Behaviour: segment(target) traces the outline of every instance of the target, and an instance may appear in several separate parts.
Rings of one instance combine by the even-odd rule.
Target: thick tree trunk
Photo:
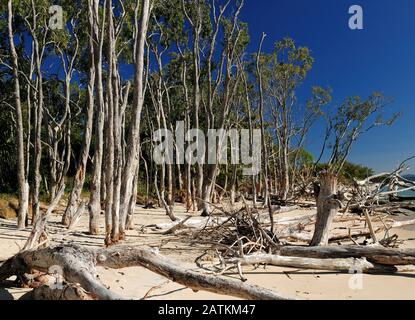
[[[337,192],[337,177],[335,174],[328,172],[323,172],[320,176],[320,187],[319,194],[317,200],[317,217],[314,234],[312,240],[310,244],[312,246],[324,246],[328,244],[330,230],[333,220],[337,213],[339,209],[339,203],[335,199]]]

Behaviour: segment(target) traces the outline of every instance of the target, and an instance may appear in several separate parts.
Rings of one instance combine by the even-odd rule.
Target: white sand
[[[286,294],[305,299],[339,299],[344,300],[357,299],[361,300],[374,299],[388,300],[393,299],[415,299],[415,273],[408,273],[397,275],[362,275],[362,289],[353,290],[348,286],[352,275],[310,270],[296,270],[288,268],[271,267],[255,269],[247,266],[244,270],[244,274],[248,279],[249,283],[256,284]],[[191,290],[176,284],[141,267],[134,267],[121,270],[115,270],[99,268],[99,273],[102,281],[114,291],[129,299],[140,299],[150,291],[147,299],[175,299],[179,300],[218,299],[229,299],[229,297],[202,292],[195,293]],[[144,226],[161,223],[169,223],[168,219],[162,210],[146,210],[139,208],[135,217],[135,230],[128,232],[127,244],[145,247],[160,247],[162,241],[173,238],[161,235]],[[87,234],[88,217],[84,216],[75,231],[68,232],[58,224],[62,212],[58,212],[51,220],[48,230],[54,244],[65,243],[74,243],[87,246],[103,246],[103,236],[92,237]],[[19,251],[27,239],[30,229],[23,231],[16,231],[15,221],[0,220],[0,261],[10,257]],[[192,269],[197,269],[194,260],[205,251],[200,247],[191,247],[184,241],[173,240],[162,245],[160,252],[165,255]],[[0,288],[0,299],[17,299],[30,290],[18,288]],[[397,233],[401,239],[415,238],[415,228],[405,228],[397,230],[392,230],[392,234]],[[311,210],[298,210],[280,216],[295,216],[301,214],[309,214]],[[176,211],[178,216],[182,218],[187,215],[182,207],[178,207]],[[415,240],[405,241],[404,247],[415,247]],[[227,275],[237,279],[238,275]]]

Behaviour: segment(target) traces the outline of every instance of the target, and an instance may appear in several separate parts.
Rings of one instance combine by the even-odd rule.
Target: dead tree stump
[[[339,201],[336,199],[337,195],[337,177],[335,174],[328,172],[324,172],[320,174],[320,187],[319,194],[317,200],[317,217],[316,221],[314,234],[310,244],[310,246],[324,246],[328,244],[329,240],[329,234],[333,219],[336,215],[338,211],[341,206]]]

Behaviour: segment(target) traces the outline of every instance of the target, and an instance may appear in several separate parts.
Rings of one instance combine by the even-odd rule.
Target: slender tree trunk
[[[88,99],[87,104],[86,121],[84,129],[84,134],[82,143],[80,159],[79,159],[77,167],[72,190],[68,201],[68,205],[63,216],[62,221],[63,225],[69,225],[71,219],[78,210],[81,201],[80,200],[81,194],[85,181],[88,158],[89,157],[93,125],[94,103],[95,75],[94,55],[93,32],[93,26],[94,22],[92,0],[88,0],[88,15],[90,28],[89,41],[89,62],[87,96]],[[98,227],[93,224],[90,228],[90,234],[98,234]]]
[[[138,169],[134,179],[133,186],[133,193],[130,200],[129,208],[127,217],[126,221],[126,225],[124,229],[120,228],[120,232],[122,231],[124,234],[125,230],[123,229],[130,230],[134,229],[133,228],[134,222],[134,217],[136,205],[137,197],[137,188],[139,180],[139,171]]]
[[[12,60],[14,87],[15,106],[16,134],[17,156],[18,161],[17,164],[17,172],[19,192],[18,228],[21,229],[25,228],[26,219],[29,201],[29,188],[26,176],[25,167],[25,160],[24,151],[25,147],[24,142],[24,132],[22,110],[20,92],[19,71],[18,58],[14,43],[13,32],[13,21],[12,0],[8,0],[8,34],[10,45],[10,52]]]
[[[232,172],[232,177],[230,189],[230,202],[232,206],[234,206],[236,201],[236,194],[237,188],[236,190],[237,180],[237,166],[235,165]]]
[[[107,32],[107,58],[109,67],[108,71],[106,97],[106,109],[107,113],[106,116],[105,131],[106,135],[105,162],[106,197],[105,200],[105,227],[106,231],[105,244],[108,245],[119,242],[119,221],[118,212],[113,210],[114,200],[114,193],[115,171],[114,167],[115,157],[114,137],[115,127],[115,104],[113,80],[114,74],[114,50],[115,43],[112,4],[112,0],[107,0]]]
[[[113,79],[114,85],[114,121],[115,163],[114,189],[113,204],[113,210],[114,214],[117,218],[118,226],[119,239],[124,241],[127,219],[131,209],[129,204],[126,220],[121,219],[120,214],[121,187],[122,171],[124,163],[124,149],[122,145],[123,117],[123,110],[126,106],[128,101],[129,88],[130,84],[128,83],[125,95],[123,98],[123,106],[120,105],[120,100],[122,88],[121,87],[121,79],[119,74],[116,55],[114,53],[114,75]],[[133,192],[131,199],[137,194]],[[133,189],[134,187],[134,181],[133,183]]]
[[[96,112],[97,117],[95,134],[96,140],[95,147],[93,176],[91,181],[90,192],[90,200],[88,208],[90,219],[90,234],[98,234],[98,220],[101,213],[101,186],[102,172],[103,150],[103,143],[104,139],[103,135],[104,119],[104,96],[102,70],[102,58],[103,36],[105,21],[105,12],[103,15],[101,29],[99,27],[99,0],[94,0],[94,5],[93,9],[94,21],[93,27],[94,53],[95,75],[96,75],[95,84],[97,97]]]
[[[268,174],[268,155],[266,142],[266,138],[264,124],[264,106],[263,95],[262,74],[260,68],[260,57],[262,49],[262,45],[264,40],[267,35],[263,34],[258,51],[256,65],[258,77],[260,98],[259,105],[261,129],[262,141],[262,151],[264,164],[263,181],[264,179],[265,192],[264,196],[265,203],[268,207],[271,224],[271,232],[273,232],[274,225],[273,212],[271,206],[269,187]]]
[[[39,199],[41,180],[42,182],[41,170],[42,148],[41,135],[42,131],[43,115],[44,102],[43,87],[43,77],[41,69],[41,55],[40,50],[39,43],[34,31],[32,34],[33,42],[34,40],[35,60],[35,70],[37,79],[37,101],[35,115],[35,130],[34,153],[34,171],[33,178],[32,201],[32,223],[34,223],[39,215],[40,207]],[[36,23],[34,23],[34,28],[36,28]],[[35,16],[37,14],[34,12]]]
[[[128,143],[129,147],[127,151],[124,169],[122,177],[122,183],[120,207],[120,220],[125,221],[127,217],[129,204],[130,202],[133,190],[133,180],[138,166],[140,150],[139,139],[141,116],[144,99],[145,84],[144,77],[144,63],[145,45],[151,8],[151,0],[143,0],[140,18],[140,30],[137,30],[137,33],[135,41],[136,51],[135,61],[134,86],[133,110],[131,130],[129,134]],[[120,236],[124,239],[124,234]]]

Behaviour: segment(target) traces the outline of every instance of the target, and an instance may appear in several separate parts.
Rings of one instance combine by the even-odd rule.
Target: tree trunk
[[[35,59],[35,63],[37,90],[37,102],[35,114],[35,130],[34,153],[34,170],[33,177],[32,200],[32,223],[34,223],[39,215],[40,207],[39,197],[41,181],[42,181],[41,170],[42,148],[42,143],[41,139],[43,118],[44,98],[43,91],[43,77],[41,69],[41,55],[40,51],[39,42],[33,31],[32,37],[34,42]],[[34,23],[34,28],[36,28],[36,23]],[[36,15],[35,11],[32,13]]]
[[[24,132],[22,110],[20,92],[19,71],[18,58],[14,43],[13,22],[12,0],[8,0],[8,34],[10,45],[10,52],[12,60],[14,86],[15,108],[16,134],[17,156],[17,171],[19,195],[18,225],[18,229],[24,229],[25,227],[27,213],[29,202],[29,186],[27,181],[25,169],[24,140]]]
[[[262,49],[263,42],[266,36],[265,33],[262,36],[261,40],[257,54],[256,65],[258,80],[260,99],[259,103],[260,121],[261,126],[262,146],[262,158],[264,162],[264,166],[263,177],[265,189],[264,200],[266,206],[268,206],[270,220],[271,222],[271,233],[273,233],[274,225],[273,220],[273,214],[271,206],[270,191],[268,177],[269,177],[268,156],[267,148],[266,143],[266,138],[264,124],[264,101],[263,92],[262,75],[260,65],[260,57]]]
[[[97,97],[96,112],[96,128],[95,133],[96,141],[95,145],[94,164],[93,176],[91,181],[90,190],[90,201],[88,207],[90,218],[90,234],[98,234],[98,220],[101,213],[101,187],[102,171],[103,147],[104,107],[104,95],[102,73],[102,59],[103,37],[102,33],[104,29],[104,22],[102,22],[102,26],[100,31],[99,5],[99,1],[94,0],[92,13],[93,15],[93,36],[94,50],[95,80],[95,84]],[[105,21],[105,14],[103,14],[102,20]]]
[[[133,193],[131,197],[129,207],[125,228],[120,228],[120,232],[122,236],[125,232],[125,230],[132,230],[134,226],[134,216],[136,207],[137,197],[137,188],[139,180],[139,171],[138,169],[134,179],[133,186]],[[148,181],[147,183],[147,189],[148,187]],[[148,202],[148,200],[145,201]]]
[[[281,247],[279,254],[283,256],[289,256],[327,259],[336,258],[361,258],[365,257],[369,261],[375,263],[386,265],[411,265],[415,264],[415,249],[391,249],[385,248],[379,245],[372,246],[337,246],[329,247],[331,246],[317,247],[295,247],[293,246]]]
[[[133,191],[133,183],[135,174],[138,166],[140,151],[140,147],[139,143],[140,139],[139,132],[140,134],[141,115],[143,106],[145,89],[144,72],[144,64],[145,46],[147,35],[148,26],[151,9],[151,0],[143,0],[140,21],[140,28],[137,32],[135,42],[136,51],[135,60],[134,87],[134,95],[132,109],[133,111],[131,127],[128,139],[128,144],[129,148],[127,149],[124,170],[122,176],[120,206],[120,219],[126,222],[129,205]]]
[[[311,242],[309,246],[324,246],[328,244],[330,230],[333,220],[337,213],[339,208],[339,202],[334,200],[337,193],[337,177],[335,174],[328,172],[323,172],[320,176],[320,189],[319,194],[317,200],[317,217],[314,234]]]
[[[354,270],[358,270],[365,273],[393,273],[398,271],[396,267],[371,263],[364,258],[347,258],[325,259],[321,259],[297,257],[292,257],[273,255],[260,254],[256,255],[246,256],[242,258],[231,260],[231,262],[236,262],[242,265],[254,265],[263,264],[284,267],[318,270],[336,271],[348,273]]]
[[[89,62],[88,77],[87,98],[88,96],[87,104],[86,119],[80,157],[78,163],[72,189],[69,197],[68,204],[62,219],[62,223],[65,225],[69,225],[71,218],[78,209],[81,199],[80,199],[85,180],[88,160],[90,152],[90,148],[93,128],[94,106],[95,72],[94,55],[94,45],[92,37],[94,25],[94,17],[92,0],[88,0],[88,11],[89,26],[91,34],[89,37]],[[90,234],[98,234],[98,227],[94,220],[90,226]]]
[[[118,212],[113,211],[114,197],[114,172],[115,153],[114,138],[114,114],[114,103],[114,90],[113,81],[114,65],[113,61],[114,57],[114,31],[112,5],[112,0],[107,0],[106,4],[107,24],[107,51],[108,71],[106,95],[106,104],[105,131],[106,135],[105,158],[105,172],[106,194],[105,203],[105,228],[106,232],[105,239],[105,243],[107,246],[113,243],[117,243],[119,240],[119,221]]]

